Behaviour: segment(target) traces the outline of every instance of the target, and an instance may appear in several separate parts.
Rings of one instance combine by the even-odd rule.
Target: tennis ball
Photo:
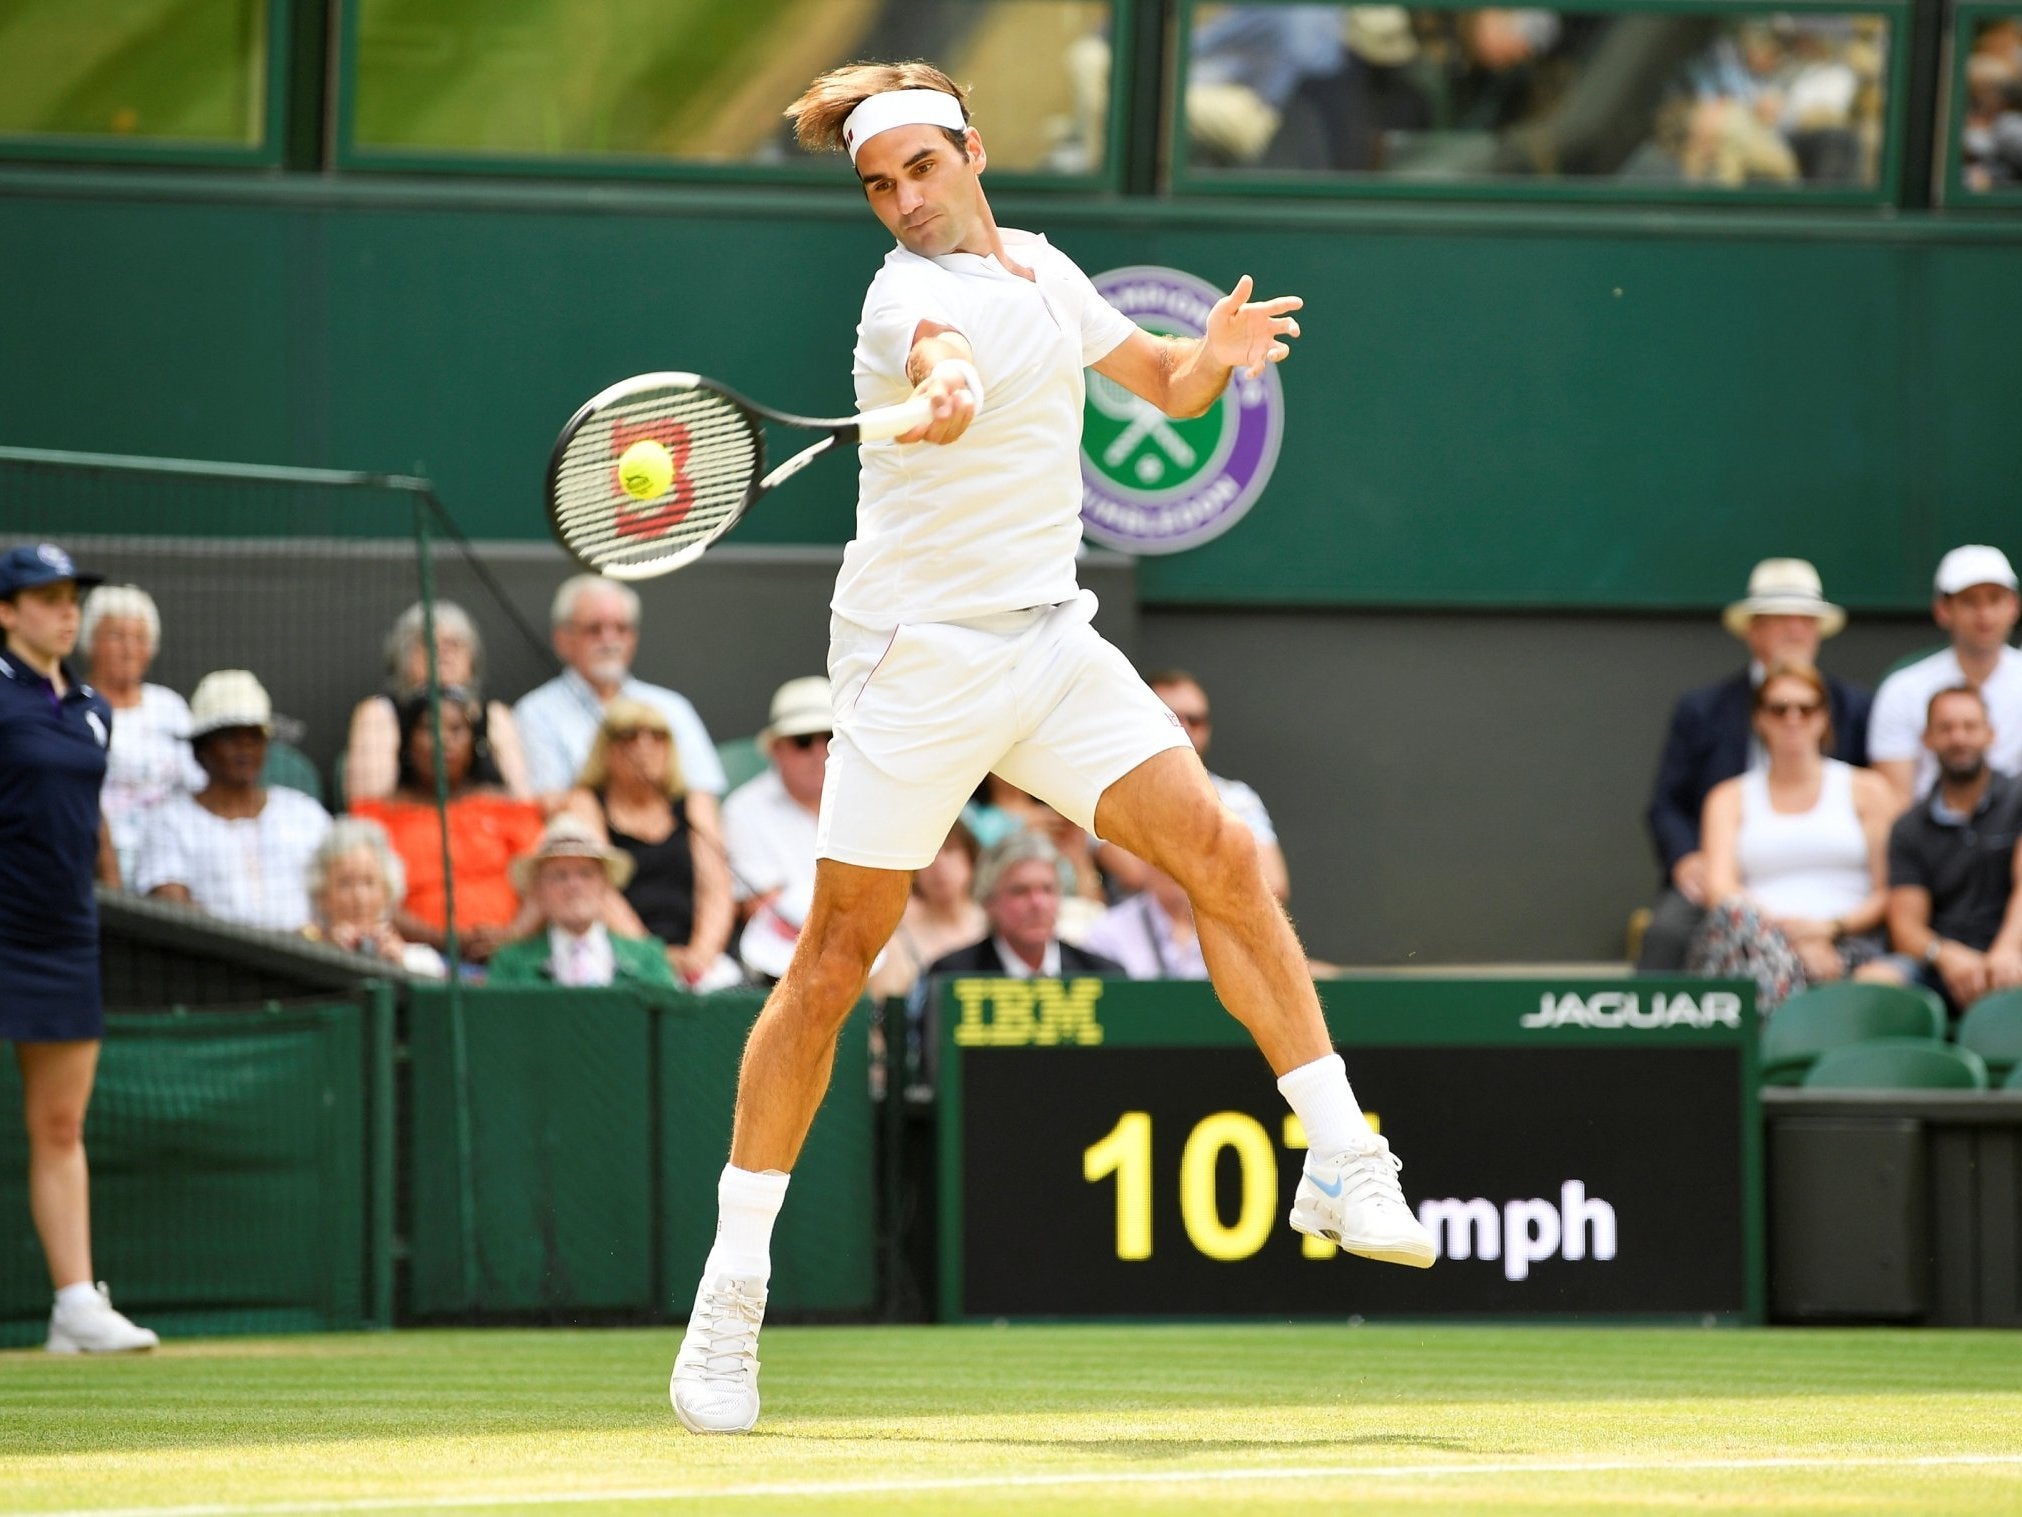
[[[624,489],[636,499],[645,500],[665,493],[671,486],[674,474],[673,460],[667,448],[654,439],[642,439],[630,445],[620,457],[618,468],[619,479]]]

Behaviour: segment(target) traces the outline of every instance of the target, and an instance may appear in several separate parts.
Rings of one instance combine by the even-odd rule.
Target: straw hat
[[[1722,624],[1737,637],[1746,637],[1749,622],[1757,615],[1787,615],[1808,616],[1818,620],[1820,636],[1828,639],[1843,629],[1847,618],[1844,609],[1823,599],[1821,577],[1809,561],[1792,558],[1773,558],[1758,563],[1750,574],[1746,597],[1725,607]]]
[[[635,865],[631,856],[602,842],[581,819],[563,812],[549,820],[537,849],[510,861],[509,873],[516,890],[523,896],[529,892],[538,867],[543,861],[560,858],[591,858],[601,863],[612,886],[621,891],[632,877]]]

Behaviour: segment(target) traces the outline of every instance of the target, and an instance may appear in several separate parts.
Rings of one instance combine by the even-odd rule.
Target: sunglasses
[[[785,739],[796,749],[804,752],[810,750],[818,743],[827,744],[832,734],[825,732],[819,733],[807,733],[793,735]]]
[[[643,738],[650,738],[660,741],[668,741],[671,735],[664,730],[648,727],[632,727],[613,730],[610,735],[612,742],[627,742]]]
[[[1815,701],[1779,701],[1765,702],[1760,709],[1770,717],[1780,719],[1796,714],[1807,718],[1820,712],[1823,708],[1823,703]]]

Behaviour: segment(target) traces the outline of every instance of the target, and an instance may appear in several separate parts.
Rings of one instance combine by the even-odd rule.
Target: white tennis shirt
[[[961,439],[951,445],[871,446],[861,448],[857,534],[846,550],[831,608],[841,617],[874,629],[915,622],[968,620],[1074,598],[1082,489],[1079,462],[1085,367],[1108,355],[1137,328],[1103,298],[1079,268],[1038,234],[1006,229],[1000,233],[1008,253],[1037,276],[1031,281],[1006,270],[993,256],[955,253],[929,259],[895,246],[867,291],[854,354],[855,392],[861,409],[897,403],[911,393],[904,368],[918,324],[926,319],[956,330],[968,340],[986,392],[984,409]]]

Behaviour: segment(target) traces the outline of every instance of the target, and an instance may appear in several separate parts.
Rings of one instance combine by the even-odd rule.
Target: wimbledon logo
[[[1137,554],[1163,554],[1195,546],[1223,534],[1247,512],[1269,479],[1278,454],[1284,411],[1281,382],[1273,365],[1256,381],[1238,373],[1221,399],[1201,418],[1173,420],[1102,375],[1088,371],[1082,447],[1083,523],[1088,535],[1106,546]],[[1222,292],[1192,275],[1160,266],[1131,266],[1096,275],[1092,281],[1107,300],[1146,329],[1160,335],[1202,336],[1209,310]]]

